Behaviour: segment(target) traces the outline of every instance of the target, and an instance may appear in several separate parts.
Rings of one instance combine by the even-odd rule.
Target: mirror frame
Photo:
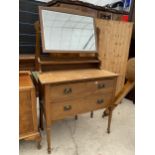
[[[39,6],[39,17],[41,32],[41,37],[42,47],[43,51],[41,51],[45,54],[46,53],[51,53],[49,54],[56,53],[68,53],[66,54],[73,53],[71,54],[75,53],[92,54],[98,53],[97,34],[95,19],[93,16],[89,16],[91,15],[87,13],[80,12],[77,10],[62,8],[55,7],[51,7]],[[45,42],[43,28],[42,12],[42,10],[46,10],[58,12],[62,13],[66,13],[70,14],[83,16],[90,17],[94,18],[93,19],[94,29],[95,42],[96,50],[92,51],[89,51],[85,50],[87,51],[82,50],[84,51],[72,50],[49,50],[45,48]]]

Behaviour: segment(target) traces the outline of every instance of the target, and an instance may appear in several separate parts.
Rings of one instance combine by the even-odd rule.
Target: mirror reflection
[[[96,41],[94,23],[94,19],[91,17],[84,16],[59,12],[48,10],[41,10],[42,22],[42,32],[44,52],[66,51],[79,52],[96,52]]]

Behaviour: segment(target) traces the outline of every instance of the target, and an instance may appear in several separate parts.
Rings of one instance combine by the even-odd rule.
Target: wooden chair
[[[123,98],[134,88],[135,84],[135,58],[132,58],[128,60],[127,68],[126,73],[126,77],[127,81],[122,89],[115,98],[113,102],[113,105],[111,110],[113,110],[116,106],[120,104]],[[109,109],[106,109],[103,113],[102,117],[108,116],[109,114]],[[90,115],[91,118],[93,118],[93,110]]]
[[[127,81],[122,89],[115,98],[113,102],[113,105],[112,110],[118,105],[119,105],[124,97],[134,88],[135,84],[135,58],[132,58],[128,60],[126,75],[126,77]],[[104,117],[108,115],[109,115],[109,111],[107,108],[103,113],[102,117]]]

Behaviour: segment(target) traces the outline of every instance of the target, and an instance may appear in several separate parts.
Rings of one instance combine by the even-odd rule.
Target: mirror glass
[[[43,9],[41,9],[41,24],[42,38],[43,52],[66,52],[64,51],[71,52],[96,52],[96,38],[94,22],[94,18],[92,17],[84,16],[73,14]]]

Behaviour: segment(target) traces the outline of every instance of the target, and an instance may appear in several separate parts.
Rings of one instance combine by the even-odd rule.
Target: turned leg
[[[91,111],[90,116],[92,119],[93,117],[93,111]]]
[[[75,115],[75,120],[79,119],[78,118],[78,115]]]
[[[39,126],[41,130],[44,130],[43,123],[43,108],[41,104],[40,105],[40,113]]]
[[[42,142],[37,142],[37,147],[39,151],[41,148],[41,144],[40,143]]]
[[[112,108],[111,107],[107,108],[109,109],[108,122],[108,126],[107,131],[108,135],[110,133],[110,129],[112,116]]]
[[[49,155],[51,152],[51,133],[50,126],[49,126],[47,127],[46,127],[47,141],[48,148],[47,148]]]
[[[37,144],[37,148],[40,149],[41,149],[41,136],[39,135],[36,140]]]

